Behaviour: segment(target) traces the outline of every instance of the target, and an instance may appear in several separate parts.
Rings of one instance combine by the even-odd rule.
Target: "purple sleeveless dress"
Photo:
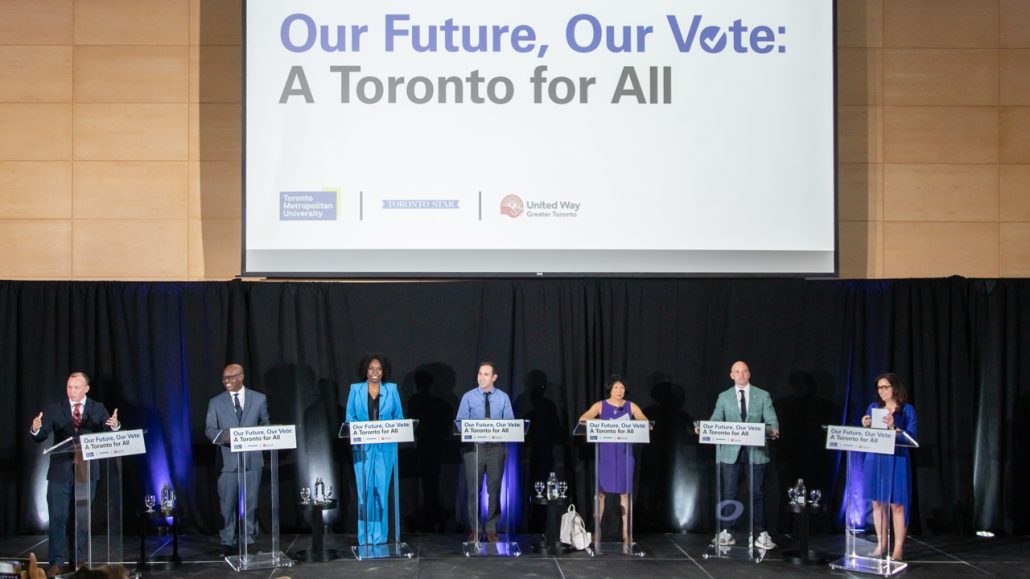
[[[624,443],[598,443],[598,483],[600,492],[607,493],[623,494],[632,492],[632,485],[634,469],[634,461],[631,445]],[[617,407],[609,404],[606,400],[601,400],[602,406],[599,419],[606,420],[628,420],[632,419],[631,410],[631,404],[627,399],[622,407]]]

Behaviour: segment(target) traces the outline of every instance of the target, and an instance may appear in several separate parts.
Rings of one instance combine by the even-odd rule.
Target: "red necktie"
[[[75,403],[72,414],[73,426],[76,432],[78,432],[80,428],[82,420],[81,413],[81,403]]]

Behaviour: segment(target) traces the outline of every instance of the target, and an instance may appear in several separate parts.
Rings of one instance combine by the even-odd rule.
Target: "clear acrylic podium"
[[[724,498],[730,489],[723,488],[722,473],[722,463],[715,462],[716,535],[703,554],[704,559],[724,559],[747,560],[756,563],[762,562],[767,554],[766,550],[754,546],[755,529],[754,522],[755,503],[754,498],[754,454],[748,450],[752,447],[765,447],[769,428],[764,426],[766,434],[760,440],[761,444],[718,444],[707,440],[703,433],[700,440],[701,444],[714,444],[717,458],[726,447],[740,446],[740,452],[746,453],[744,476],[747,487],[746,502],[742,502],[738,493],[734,492],[736,498],[732,500]],[[721,541],[724,531],[731,534],[732,541],[729,545]],[[740,537],[740,524],[743,518],[746,523],[746,537]],[[758,423],[729,423],[722,424],[749,424],[753,426]]]
[[[44,455],[70,454],[74,465],[74,532],[67,554],[71,562],[84,562],[91,568],[96,564],[125,563],[122,523],[122,457],[116,457],[88,461],[83,459],[81,448],[78,439],[68,438],[63,442],[43,450]],[[96,472],[100,473],[95,488],[92,477]],[[94,506],[100,514],[94,518]],[[63,565],[63,561],[55,563]]]
[[[279,499],[278,450],[254,451],[236,452],[238,485],[240,495],[238,512],[237,531],[239,550],[237,554],[226,557],[225,560],[233,570],[238,572],[255,569],[286,567],[293,567],[294,561],[281,550],[279,523]],[[259,489],[248,489],[247,485],[246,468],[259,452],[267,452],[269,456],[271,527],[271,551],[266,553],[251,553],[247,543],[246,509],[248,493],[259,492]],[[212,442],[216,445],[230,445],[230,429],[220,431]],[[255,512],[254,526],[258,524]]]
[[[471,534],[474,540],[463,542],[463,553],[465,557],[478,556],[508,556],[517,557],[521,556],[521,549],[517,541],[513,540],[510,530],[511,525],[508,513],[503,507],[506,490],[500,482],[500,497],[497,497],[500,518],[498,532],[500,540],[496,542],[482,541],[481,510],[480,500],[482,495],[481,490],[485,477],[480,475],[485,467],[485,445],[509,445],[513,442],[477,442],[477,438],[470,438],[462,433],[462,420],[455,420],[455,434],[463,444],[471,444],[476,476],[466,472],[466,481],[475,481],[475,489],[466,486],[466,493],[473,493],[471,502],[466,496],[464,504],[473,511],[467,514],[472,525]],[[522,438],[529,431],[530,420],[514,419],[522,424]],[[512,422],[512,419],[484,419],[476,422]],[[506,458],[501,465],[500,478],[503,483]],[[465,450],[463,450],[463,465],[467,470],[468,466],[464,461]],[[505,448],[505,458],[509,449]],[[488,496],[488,501],[493,498]]]
[[[352,546],[352,552],[357,560],[385,558],[412,558],[414,552],[400,537],[399,480],[399,465],[395,442],[375,443],[376,444],[393,445],[393,465],[388,496],[392,494],[392,500],[385,500],[388,513],[386,518],[390,521],[392,541],[382,544],[360,544],[361,529],[365,529],[365,537],[374,524],[378,524],[379,517],[374,500],[370,500],[369,493],[375,490],[368,488],[368,482],[374,475],[375,466],[371,458],[372,448],[358,441],[351,440],[349,423],[345,422],[339,427],[338,438],[348,440],[351,444],[352,451],[355,460],[362,459],[362,476],[356,481],[357,497],[357,507],[356,512],[359,537],[359,544]],[[418,424],[419,420],[402,419],[412,424],[412,430]],[[365,421],[366,425],[378,422],[397,422],[401,420],[388,420],[386,421]]]
[[[617,442],[596,442],[588,439],[586,422],[580,422],[574,427],[573,436],[584,436],[594,449],[593,539],[593,547],[586,550],[590,556],[609,555],[625,555],[643,557],[646,553],[635,540],[633,531],[634,525],[633,509],[634,501],[634,467],[633,444],[646,444],[642,442],[635,443]],[[625,493],[608,492],[620,495],[620,509],[625,508],[625,535],[622,542],[604,542],[602,534],[602,518],[604,510],[602,495],[602,478],[610,478],[617,488],[626,489]],[[611,463],[613,471],[610,476],[602,475],[602,460],[607,464]],[[648,430],[653,429],[654,421],[648,421]],[[626,502],[623,506],[621,496],[626,494]]]
[[[830,568],[889,577],[904,571],[908,566],[906,562],[893,560],[892,555],[895,544],[890,507],[893,490],[894,471],[898,462],[894,453],[884,454],[847,450],[846,455],[845,516],[845,551],[844,556],[829,563]],[[865,489],[862,474],[865,468],[873,468],[875,463],[886,466],[886,476],[875,476],[874,489]],[[918,442],[904,431],[896,431],[895,447],[919,448]],[[872,497],[887,497],[878,521],[872,505]],[[879,532],[871,535],[866,528],[869,521]]]

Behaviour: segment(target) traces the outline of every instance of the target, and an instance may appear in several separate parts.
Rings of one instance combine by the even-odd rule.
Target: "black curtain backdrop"
[[[39,532],[46,525],[45,460],[28,434],[31,418],[49,403],[63,398],[67,373],[80,368],[93,376],[90,395],[118,412],[126,428],[146,428],[147,456],[124,459],[125,502],[135,506],[167,480],[177,487],[187,532],[214,533],[220,524],[215,486],[218,464],[213,447],[202,437],[207,400],[221,391],[220,371],[230,361],[244,365],[247,385],[269,395],[272,422],[297,424],[299,449],[281,453],[282,524],[285,531],[307,528],[293,496],[321,475],[347,506],[331,515],[337,531],[354,530],[353,481],[349,447],[335,437],[358,360],[367,351],[385,352],[404,399],[406,416],[420,419],[416,444],[400,450],[403,530],[456,531],[461,486],[459,449],[450,429],[461,393],[474,386],[478,361],[496,361],[500,386],[511,394],[517,415],[533,420],[529,438],[511,462],[510,482],[518,488],[513,527],[523,531],[542,531],[541,515],[525,504],[533,482],[553,471],[568,482],[581,512],[590,505],[592,451],[568,436],[577,416],[602,395],[603,381],[612,370],[625,376],[629,396],[656,423],[652,444],[640,450],[635,520],[637,531],[709,531],[714,528],[714,461],[712,448],[698,445],[690,422],[710,416],[717,393],[730,386],[729,367],[738,358],[750,363],[753,384],[771,390],[783,429],[766,479],[771,529],[788,532],[791,520],[783,506],[786,489],[799,477],[833,498],[833,511],[820,523],[824,530],[839,528],[843,459],[823,449],[822,423],[855,424],[874,395],[873,377],[884,371],[896,371],[909,387],[918,415],[921,448],[914,453],[913,532],[1027,531],[1029,472],[1017,449],[1030,447],[1030,436],[1017,417],[1030,415],[1030,384],[1020,363],[1030,358],[1030,280],[928,280],[858,281],[756,280],[486,280],[421,283],[243,283],[0,282],[0,388],[3,436],[0,493],[8,507],[0,512],[0,533]],[[127,532],[136,529],[126,506]]]

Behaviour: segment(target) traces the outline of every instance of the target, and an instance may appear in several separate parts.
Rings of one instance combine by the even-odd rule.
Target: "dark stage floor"
[[[460,537],[455,535],[410,535],[402,537],[416,553],[412,559],[357,561],[350,554],[353,536],[339,535],[326,537],[326,548],[339,550],[341,558],[327,563],[298,563],[292,568],[257,570],[237,574],[217,558],[218,538],[192,535],[180,537],[179,551],[184,563],[173,569],[143,569],[144,577],[189,577],[206,578],[227,577],[300,578],[362,576],[421,578],[438,577],[469,579],[482,577],[490,579],[540,577],[568,579],[614,577],[695,577],[702,578],[739,577],[745,574],[748,578],[838,576],[872,577],[830,570],[826,565],[805,566],[788,563],[783,558],[783,551],[796,545],[789,536],[773,536],[780,547],[774,550],[759,564],[743,561],[703,559],[709,537],[696,534],[657,534],[637,537],[647,556],[632,559],[620,555],[591,557],[582,551],[555,556],[535,553],[531,545],[541,537],[528,535],[518,537],[524,554],[520,557],[463,557]],[[1030,536],[984,539],[972,537],[935,536],[908,538],[905,555],[910,565],[903,577],[930,577],[937,579],[976,577],[1030,577]],[[45,536],[0,537],[0,559],[23,558],[31,551],[44,556],[47,551]],[[843,538],[838,536],[814,537],[811,546],[835,558],[843,552]],[[171,554],[171,540],[166,537],[147,537],[149,556]],[[283,544],[290,555],[309,548],[309,535],[286,535]],[[126,537],[126,559],[137,560],[139,540]]]

